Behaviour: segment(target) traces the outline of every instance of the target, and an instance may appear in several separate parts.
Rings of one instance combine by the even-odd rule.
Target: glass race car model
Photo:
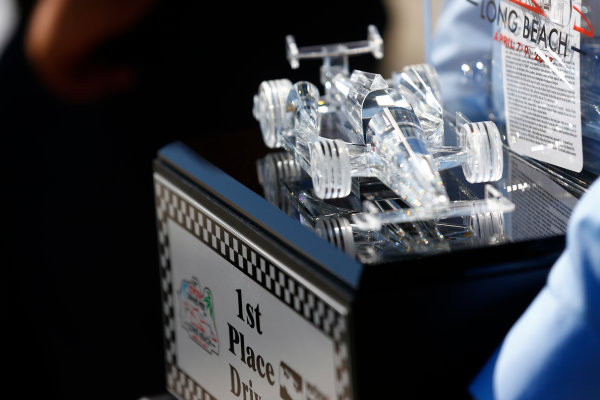
[[[373,25],[368,27],[368,39],[363,41],[298,48],[292,35],[286,38],[288,60],[293,68],[297,68],[302,58],[322,58],[321,81],[326,91],[322,96],[316,85],[306,81],[294,83],[286,79],[262,81],[254,98],[253,115],[259,121],[264,142],[270,148],[285,148],[311,177],[315,195],[323,199],[344,198],[351,192],[352,178],[371,177],[377,178],[392,190],[410,207],[448,205],[449,199],[438,171],[461,165],[466,178],[470,183],[495,181],[501,177],[503,169],[502,144],[497,127],[491,121],[472,123],[459,113],[454,118],[443,110],[435,69],[429,65],[408,66],[388,80],[377,74],[361,71],[349,73],[348,56],[369,53],[380,59],[383,55],[383,40]],[[444,140],[451,134],[456,134],[457,146],[444,146]],[[453,128],[444,130],[444,122]]]
[[[494,211],[494,202],[501,204],[507,201],[489,184],[485,186],[485,199],[479,200],[458,178],[444,173],[445,183],[459,189],[460,200],[431,211],[428,207],[404,208],[392,191],[373,181],[361,188],[361,197],[366,200],[362,203],[353,192],[346,198],[334,200],[320,199],[313,195],[310,179],[288,152],[273,151],[256,162],[258,180],[262,187],[265,199],[326,240],[362,263],[367,264],[389,261],[420,253],[441,253],[460,248],[503,243],[505,239],[504,213]],[[431,220],[431,214],[435,214],[435,220]]]

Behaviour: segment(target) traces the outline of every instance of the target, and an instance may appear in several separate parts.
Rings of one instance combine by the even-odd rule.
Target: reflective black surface
[[[389,262],[408,257],[495,246],[510,245],[520,243],[526,247],[518,250],[528,252],[527,248],[544,245],[535,241],[552,238],[562,242],[570,213],[585,188],[565,179],[559,179],[556,174],[551,174],[538,163],[522,158],[505,147],[504,152],[504,171],[502,179],[491,184],[515,204],[515,211],[501,215],[501,226],[489,225],[487,232],[483,226],[484,220],[466,217],[439,221],[425,221],[411,226],[411,233],[420,235],[419,245],[400,241],[404,248],[398,250],[398,242],[389,246],[396,247],[389,257],[377,258],[359,258],[362,262],[371,263]],[[340,216],[359,210],[362,200],[369,197],[369,191],[386,189],[372,180],[362,180],[361,198],[321,202],[312,195],[310,178],[299,169],[291,179],[289,169],[283,168],[277,160],[285,158],[287,153],[281,150],[270,150],[263,144],[259,128],[195,141],[186,141],[187,145],[245,186],[262,196],[302,224],[320,234],[315,227],[317,220],[336,214],[336,206]],[[470,184],[465,181],[462,171],[459,167],[443,172],[442,176],[451,200],[468,200],[484,198],[484,184]],[[377,251],[385,251],[385,245],[378,247],[374,237],[356,237],[356,246],[371,247]],[[259,183],[260,167],[272,163],[270,175]],[[348,252],[351,256],[356,256],[356,252]]]

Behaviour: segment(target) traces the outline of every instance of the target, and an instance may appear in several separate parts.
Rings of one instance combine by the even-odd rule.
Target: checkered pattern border
[[[334,344],[334,359],[336,383],[336,396],[338,400],[351,399],[350,372],[346,318],[312,291],[270,261],[249,244],[192,204],[179,194],[172,190],[159,179],[155,178],[155,197],[162,290],[163,309],[165,325],[165,344],[168,388],[186,400],[207,399],[215,399],[210,394],[177,367],[175,339],[175,326],[172,282],[167,221],[171,219],[207,245],[251,279],[268,291],[318,329],[331,338]]]
[[[202,386],[198,384],[189,376],[181,370],[174,364],[168,365],[167,378],[167,386],[176,394],[182,398],[188,400],[216,400],[216,398],[206,391]]]

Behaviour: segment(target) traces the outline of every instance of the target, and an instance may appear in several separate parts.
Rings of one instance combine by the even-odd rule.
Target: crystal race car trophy
[[[454,248],[472,244],[477,241],[483,244],[495,244],[503,242],[504,232],[503,213],[513,211],[514,205],[488,184],[485,188],[485,198],[456,201],[435,207],[406,208],[389,190],[390,197],[385,197],[380,194],[362,203],[352,194],[341,203],[330,203],[313,195],[309,184],[305,184],[307,177],[288,152],[272,152],[257,161],[257,174],[266,199],[331,243],[363,263],[373,263],[421,252],[433,252],[450,251],[449,240]],[[364,197],[371,198],[370,193],[362,193]]]
[[[327,91],[322,97],[316,85],[303,81],[294,84],[284,79],[262,82],[254,99],[253,114],[260,124],[265,145],[272,148],[283,147],[292,154],[300,166],[311,176],[316,196],[324,199],[346,197],[350,193],[353,177],[373,177],[379,179],[412,207],[427,205],[446,204],[449,200],[439,174],[441,169],[462,165],[467,179],[472,183],[498,180],[502,172],[501,142],[498,131],[493,122],[471,123],[460,113],[454,125],[459,137],[459,147],[443,146],[443,111],[440,104],[435,70],[429,66],[413,66],[394,76],[392,88],[381,75],[359,71],[348,74],[348,56],[368,52],[379,56],[381,41],[376,29],[370,25],[368,41],[319,46],[298,49],[293,38],[287,37],[288,57],[293,67],[297,67],[299,57],[324,58],[320,77]],[[332,56],[343,61],[331,64]],[[426,125],[427,133],[422,129],[421,120]]]

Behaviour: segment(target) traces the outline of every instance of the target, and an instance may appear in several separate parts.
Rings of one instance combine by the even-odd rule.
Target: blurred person
[[[475,7],[473,2],[465,0],[446,0],[442,1],[426,0],[431,2],[440,10],[430,16],[438,15],[437,19],[431,24],[436,26],[431,36],[431,43],[425,43],[429,50],[427,62],[435,66],[439,74],[440,88],[445,108],[452,113],[459,111],[466,115],[470,120],[488,120],[491,107],[489,84],[493,43],[492,39],[495,25],[479,17],[479,7]],[[470,66],[481,65],[482,69],[478,75],[476,70],[465,73],[463,65]]]
[[[550,271],[546,285],[519,319],[509,331],[501,345],[472,383],[470,390],[475,399],[481,400],[578,399],[600,399],[600,214],[597,207],[600,202],[600,180],[596,180],[580,200],[569,220],[566,249]]]
[[[24,42],[26,56],[44,84],[55,93],[66,99],[74,101],[88,101],[97,100],[105,95],[121,92],[132,87],[137,72],[131,64],[119,59],[114,60],[99,57],[104,46],[112,40],[132,30],[157,2],[157,0],[88,0],[84,1],[70,0],[42,0],[34,5],[26,28]]]
[[[600,199],[600,180],[596,179],[578,203],[570,218],[566,235],[567,247],[551,269],[545,286],[510,330],[499,347],[477,376],[470,386],[470,394],[477,400],[574,399],[600,399],[600,277],[600,215],[597,210]],[[475,119],[485,119],[492,106],[489,88],[490,76],[477,80],[462,70],[463,64],[468,66],[481,62],[488,74],[493,48],[493,30],[495,25],[480,17],[473,2],[462,0],[445,0],[431,45],[432,52],[430,62],[438,69],[445,105],[453,111],[458,110]]]
[[[263,79],[280,76],[318,78],[318,66],[292,72],[285,58],[284,34],[295,34],[300,44],[342,41],[365,37],[369,22],[384,28],[385,19],[377,3],[358,13],[343,1],[302,3],[312,17],[297,18],[287,4],[238,3],[143,0],[19,0],[20,25],[0,58],[0,121],[3,137],[2,170],[6,172],[3,193],[7,238],[8,309],[12,350],[10,381],[23,396],[68,399],[137,398],[165,390],[160,285],[153,200],[152,161],[160,147],[174,140],[200,140],[211,135],[226,135],[233,131],[257,129],[251,111],[252,96]],[[372,70],[373,61],[362,59],[352,63]],[[328,27],[328,36],[314,26]]]
[[[6,172],[3,193],[7,232],[8,308],[12,353],[9,383],[21,396],[69,399],[134,398],[164,390],[164,376],[158,270],[155,264],[151,175],[151,159],[160,143],[169,140],[169,133],[141,135],[131,117],[138,119],[137,125],[143,131],[153,119],[149,116],[144,117],[136,104],[135,75],[140,72],[131,66],[143,56],[143,47],[136,49],[129,43],[141,43],[155,2],[41,0],[37,2],[19,1],[21,18],[17,30],[0,58],[0,121],[3,137],[2,169]]]

